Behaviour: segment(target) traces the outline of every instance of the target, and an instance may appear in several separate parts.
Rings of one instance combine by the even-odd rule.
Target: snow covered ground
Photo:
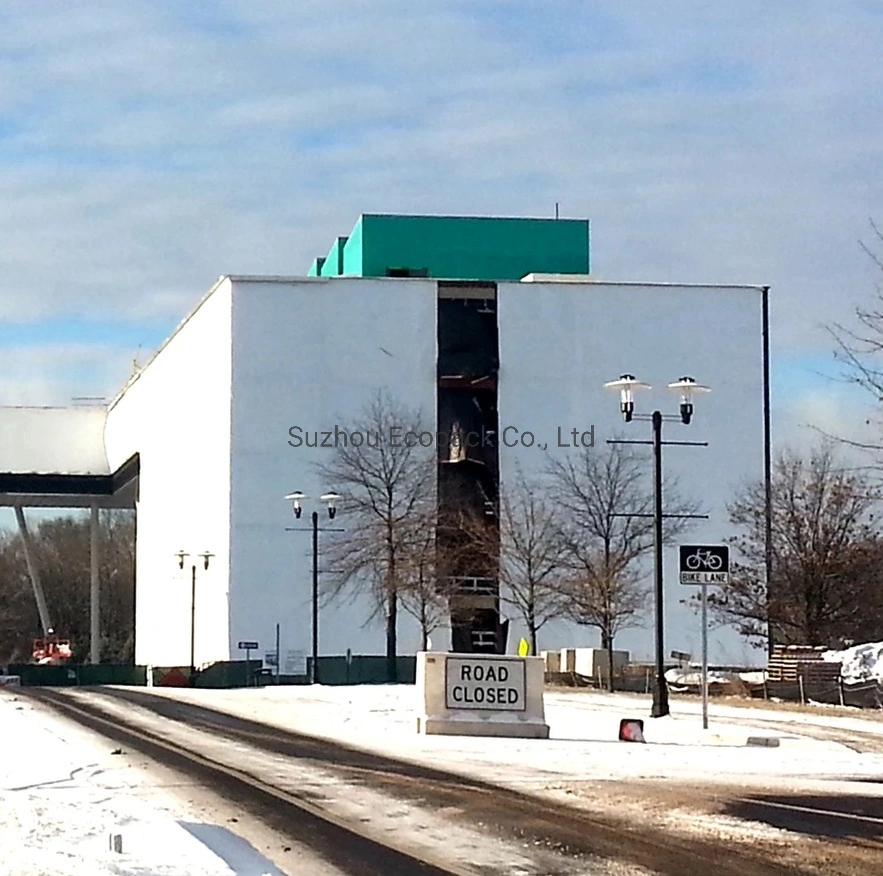
[[[326,687],[322,685],[225,690],[153,688],[151,693],[177,698],[301,732],[404,758],[515,787],[558,780],[593,780],[667,777],[690,781],[776,778],[780,787],[789,780],[840,777],[878,777],[883,775],[883,755],[861,754],[840,743],[812,739],[800,732],[800,723],[814,720],[849,730],[851,721],[883,732],[883,722],[763,709],[754,727],[735,722],[755,719],[754,711],[711,704],[709,730],[702,730],[699,701],[673,700],[669,718],[649,719],[650,698],[582,692],[546,692],[545,701],[550,740],[529,740],[447,736],[423,736],[416,734],[415,687],[405,686]],[[643,718],[647,746],[618,742],[620,718]],[[794,726],[794,733],[770,732],[760,719],[774,719]],[[779,747],[747,746],[749,737],[776,737]]]
[[[546,691],[545,704],[552,737],[547,740],[422,736],[417,733],[414,686],[316,687],[312,686],[225,690],[153,688],[150,692],[440,768],[501,785],[564,798],[575,786],[616,788],[618,780],[663,779],[674,783],[773,784],[782,792],[819,786],[832,793],[852,779],[883,778],[883,754],[861,754],[844,745],[810,738],[803,731],[812,725],[883,735],[883,719],[863,713],[853,717],[770,708],[748,709],[712,702],[710,729],[702,730],[699,700],[673,699],[670,718],[649,719],[650,697],[582,691]],[[188,804],[129,759],[112,754],[113,746],[29,703],[18,691],[0,691],[0,733],[6,753],[0,764],[0,874],[11,876],[110,876],[169,876],[173,874],[259,876],[280,872],[255,849]],[[664,814],[674,830],[713,831],[717,836],[778,842],[776,829],[712,815],[700,817],[674,805]],[[643,718],[646,746],[617,741],[620,718]],[[243,752],[239,760],[279,772],[298,767],[258,752]],[[369,814],[397,817],[399,827],[411,822],[394,807],[374,803]],[[360,804],[349,791],[330,784],[327,792],[351,808]],[[576,805],[599,806],[598,794],[590,790],[584,797],[566,797]],[[751,736],[779,738],[779,747],[747,746]],[[301,788],[306,781],[333,783],[335,777],[305,776],[292,779]],[[116,832],[123,837],[123,852],[111,852],[108,837]],[[883,784],[866,783],[861,793],[883,796]],[[794,732],[764,729],[765,720],[786,723]],[[74,699],[101,696],[87,689],[69,689]],[[195,733],[182,725],[169,735]],[[116,700],[114,707],[122,713],[131,707]],[[425,816],[416,812],[409,816],[415,823]],[[158,729],[164,719],[153,717]]]
[[[544,700],[552,738],[544,740],[419,735],[416,731],[415,687],[403,686],[322,687],[315,686],[228,690],[155,689],[151,692],[401,759],[416,762],[586,809],[602,818],[611,813],[647,828],[678,834],[687,842],[697,839],[751,846],[788,859],[800,872],[841,873],[837,870],[801,869],[800,864],[819,861],[832,852],[815,840],[768,824],[726,815],[707,801],[716,797],[738,798],[748,793],[847,795],[883,797],[883,754],[862,754],[840,743],[809,738],[805,733],[817,721],[823,728],[840,727],[848,739],[850,725],[883,735],[883,721],[832,715],[827,709],[817,714],[762,707],[757,709],[711,703],[709,730],[702,729],[700,700],[673,698],[671,717],[650,719],[650,697],[582,691],[547,691]],[[647,745],[619,742],[617,737],[620,718],[643,718]],[[749,737],[778,738],[779,747],[747,746]],[[765,727],[764,720],[782,722],[786,729]]]
[[[0,855],[0,876],[72,876],[116,874],[131,876],[152,876],[217,874],[221,876],[284,876],[272,864],[228,832],[223,837],[224,825],[200,820],[123,765],[123,759],[110,754],[110,746],[69,727],[67,721],[47,717],[43,708],[0,698],[0,731],[24,752],[16,769],[8,769],[0,800],[6,799],[0,811],[0,849],[18,848],[6,870]],[[603,858],[572,861],[558,850],[490,834],[479,824],[463,825],[449,821],[445,814],[345,780],[315,764],[206,734],[181,722],[170,721],[120,700],[103,698],[93,689],[70,689],[65,692],[74,700],[94,700],[108,704],[109,712],[163,737],[165,741],[256,776],[299,797],[319,802],[332,818],[363,827],[378,838],[403,835],[414,848],[480,872],[532,876],[553,872],[578,876],[651,876],[647,870]],[[290,862],[287,855],[285,874],[305,876],[337,876],[338,870],[320,860]],[[38,817],[31,817],[32,795],[60,785],[68,790],[62,808],[40,803]],[[123,833],[126,855],[108,853],[104,828]],[[81,774],[75,783],[68,777]]]
[[[261,853],[222,826],[208,822],[128,758],[113,754],[114,746],[68,722],[40,711],[11,689],[0,691],[0,738],[3,742],[3,755],[0,759],[0,875],[5,876],[194,876],[283,876]],[[122,851],[111,851],[111,835],[121,836]]]

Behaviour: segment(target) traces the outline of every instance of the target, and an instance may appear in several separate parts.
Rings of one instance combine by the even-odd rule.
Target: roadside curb
[[[740,747],[813,750],[828,749],[848,749],[843,743],[789,734],[785,735],[771,734],[762,731],[745,735],[739,734],[715,734],[715,738],[722,744]]]

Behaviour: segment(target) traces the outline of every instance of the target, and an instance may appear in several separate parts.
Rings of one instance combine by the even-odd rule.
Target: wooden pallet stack
[[[822,660],[821,656],[828,648],[824,646],[785,645],[776,645],[768,661],[768,677],[770,682],[790,682],[795,683],[802,677],[804,681],[835,682],[840,678],[840,663],[831,663]]]

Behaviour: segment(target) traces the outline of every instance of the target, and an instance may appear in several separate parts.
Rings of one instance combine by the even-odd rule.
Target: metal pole
[[[91,508],[90,521],[90,662],[97,665],[100,661],[100,572],[99,511],[97,505],[92,504]]]
[[[769,606],[773,567],[772,514],[772,472],[771,449],[770,351],[769,310],[769,287],[765,286],[762,291],[762,335],[763,357],[763,424],[764,446],[764,509],[765,579],[767,606]],[[767,610],[768,629],[767,654],[771,655],[775,642],[776,630]]]
[[[191,684],[194,684],[195,674],[195,619],[196,597],[196,565],[193,563],[191,571],[191,619],[190,642],[190,676]]]
[[[22,540],[26,564],[37,606],[44,638],[49,636],[52,628],[52,623],[35,558],[31,537],[23,510],[22,505],[15,505],[14,508]]]
[[[702,709],[703,729],[708,729],[708,647],[707,624],[707,583],[701,584],[701,612],[702,634],[701,642],[702,656]]]
[[[656,640],[656,684],[651,714],[652,718],[670,715],[667,687],[664,672],[664,602],[663,579],[663,514],[662,491],[662,413],[655,410],[652,416],[654,456],[654,478],[655,588]]]
[[[312,527],[312,650],[311,683],[314,684],[318,683],[318,522],[319,516],[317,511],[311,513]]]
[[[281,661],[280,652],[280,625],[278,622],[275,629],[276,635],[275,639],[276,661],[276,670],[275,674],[276,678],[276,684],[279,685],[280,675],[280,665]]]

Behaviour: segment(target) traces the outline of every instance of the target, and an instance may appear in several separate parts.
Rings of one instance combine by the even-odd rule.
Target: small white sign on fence
[[[289,650],[285,652],[282,669],[282,674],[289,676],[307,676],[307,659],[305,651],[301,650]]]

